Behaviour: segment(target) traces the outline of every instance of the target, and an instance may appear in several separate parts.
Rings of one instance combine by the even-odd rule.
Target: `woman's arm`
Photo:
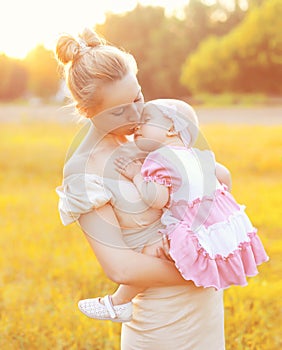
[[[219,181],[219,182],[223,183],[228,187],[228,191],[231,191],[232,185],[231,173],[230,172],[226,167],[219,163],[216,163],[216,176]]]
[[[155,286],[182,285],[187,284],[176,268],[173,262],[135,252],[126,246],[122,238],[122,234],[115,214],[111,206],[108,204],[101,208],[80,216],[79,222],[82,229],[85,233],[89,243],[104,271],[109,278],[113,281],[120,284],[128,284],[146,288],[150,286]]]

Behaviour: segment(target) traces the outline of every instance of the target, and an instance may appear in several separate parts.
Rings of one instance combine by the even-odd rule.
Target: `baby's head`
[[[153,113],[154,109],[159,111],[164,119],[162,124],[164,128],[168,125],[170,125],[170,131],[172,135],[178,135],[186,147],[191,147],[195,144],[198,134],[199,121],[195,111],[189,104],[181,100],[175,99],[157,99],[147,102],[145,105],[142,114]]]

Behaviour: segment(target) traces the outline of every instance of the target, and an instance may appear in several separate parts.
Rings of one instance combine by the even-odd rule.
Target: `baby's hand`
[[[135,177],[134,176],[140,173],[142,165],[141,161],[137,160],[133,160],[129,158],[123,157],[122,156],[117,158],[116,158],[114,162],[116,167],[116,170],[121,174],[131,180]]]

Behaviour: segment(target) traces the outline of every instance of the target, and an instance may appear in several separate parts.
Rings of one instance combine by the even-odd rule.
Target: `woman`
[[[135,61],[131,55],[105,43],[97,34],[86,29],[78,41],[67,35],[62,36],[57,42],[57,57],[66,66],[67,82],[79,112],[91,120],[92,124],[83,141],[65,165],[63,185],[57,189],[60,199],[59,208],[64,225],[78,220],[98,260],[108,277],[116,283],[135,285],[147,289],[134,299],[134,316],[131,322],[122,325],[121,350],[177,349],[182,350],[224,350],[223,299],[222,293],[209,289],[196,288],[191,282],[184,281],[171,261],[139,253],[143,247],[150,242],[158,240],[158,229],[162,227],[160,222],[161,210],[148,208],[141,200],[134,185],[115,171],[114,160],[122,155],[135,159],[144,157],[133,143],[129,143],[125,136],[131,135],[138,123],[143,97],[136,77],[137,69]],[[113,294],[114,304],[122,304],[122,300],[116,300]]]

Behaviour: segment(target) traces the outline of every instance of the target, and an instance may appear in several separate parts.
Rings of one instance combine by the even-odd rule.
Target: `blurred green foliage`
[[[203,0],[191,0],[184,9],[181,17],[175,15],[167,17],[163,7],[142,6],[138,4],[132,11],[121,14],[108,13],[103,24],[96,25],[94,29],[111,43],[123,48],[135,56],[139,69],[138,77],[146,99],[161,98],[184,98],[193,96],[196,100],[199,95],[208,94],[242,94],[281,96],[282,90],[282,34],[281,30],[282,0],[247,0],[248,8],[240,8],[241,1],[233,0],[234,8],[226,7],[222,1],[216,1],[212,6]],[[52,52],[39,45],[22,61],[11,59],[5,56],[0,56],[0,100],[11,100],[25,96],[34,96],[47,99],[55,95],[61,85],[61,78],[59,74],[59,68]]]
[[[184,64],[181,79],[182,83],[194,93],[203,92],[221,93],[228,91],[245,93],[256,92],[280,95],[282,92],[282,33],[281,29],[282,7],[282,0],[269,0],[261,6],[256,8],[249,12],[245,19],[228,34],[220,38],[213,36],[202,42],[197,50],[191,55],[187,59]]]

